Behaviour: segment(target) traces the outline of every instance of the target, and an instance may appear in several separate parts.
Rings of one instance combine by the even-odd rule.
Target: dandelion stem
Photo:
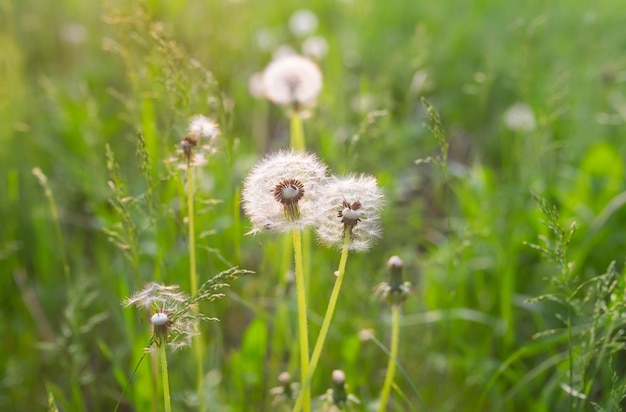
[[[307,314],[303,267],[301,232],[297,229],[293,229],[293,235],[295,270],[297,295],[298,317],[299,338],[301,365],[301,378],[304,383],[308,372],[309,350],[307,324]],[[306,412],[310,411],[310,390],[303,388],[301,395],[304,399],[304,409]]]
[[[195,241],[194,198],[193,177],[191,163],[188,161],[186,172],[187,186],[188,229],[189,235],[189,257],[190,279],[191,296],[196,296],[198,289],[198,284],[196,268]],[[203,352],[203,345],[201,332],[194,336],[194,350],[197,366],[197,390],[199,406],[199,411],[204,411],[204,391]],[[196,312],[198,310],[196,305]]]
[[[305,145],[305,140],[303,128],[302,119],[299,113],[295,109],[291,115],[290,130],[290,144],[291,148],[297,151],[304,151],[306,146]]]
[[[159,346],[161,369],[162,381],[164,401],[164,406],[165,412],[171,412],[170,392],[169,387],[168,367],[167,365],[166,348],[165,350],[166,345],[163,343]]]
[[[350,235],[347,230],[344,239],[344,243],[343,247],[336,279],[322,324],[313,352],[309,366],[309,370],[306,377],[303,381],[301,391],[293,410],[295,412],[299,411],[302,406],[304,391],[309,391],[310,383],[320,357],[334,313],[345,272],[349,248],[348,248],[350,241]]]
[[[190,279],[191,295],[194,296],[197,292],[197,280],[196,267],[195,244],[195,232],[194,215],[193,186],[193,180],[192,169],[189,164],[186,170],[187,188],[187,199],[189,242],[189,257]]]
[[[383,412],[385,411],[395,371],[396,361],[398,355],[399,343],[399,329],[401,305],[395,303],[392,307],[392,324],[391,351],[389,359],[387,371],[381,395],[378,412]]]

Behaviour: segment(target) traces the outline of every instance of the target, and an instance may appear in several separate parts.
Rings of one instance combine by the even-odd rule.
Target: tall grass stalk
[[[399,333],[400,315],[401,305],[395,303],[392,307],[392,326],[391,347],[391,351],[388,363],[387,373],[385,379],[381,393],[380,401],[379,405],[378,412],[384,412],[386,409],[387,401],[389,397],[391,386],[394,378],[396,361],[398,357],[399,345]]]
[[[303,394],[309,389],[312,378],[320,358],[334,313],[345,272],[346,267],[350,241],[350,234],[347,230],[344,236],[344,245],[343,247],[336,279],[322,324],[313,352],[309,365],[309,370],[306,376],[303,380],[301,391],[296,401],[293,411],[295,412],[300,410],[304,401]]]
[[[67,304],[72,305],[71,301],[72,293],[74,289],[71,282],[71,275],[67,252],[61,227],[57,205],[52,191],[48,183],[47,176],[37,167],[32,169],[32,173],[39,181],[44,191],[53,220],[57,242],[57,246],[63,269],[67,291],[71,295],[67,298],[70,302]],[[70,374],[72,378],[71,391],[74,404],[74,408],[79,408],[79,410],[85,410],[85,401],[83,396],[83,392],[79,383],[80,372],[74,362],[72,362]],[[80,335],[74,322],[69,321],[69,324],[72,332],[72,336]]]
[[[61,227],[58,210],[54,196],[48,182],[47,178],[40,168],[37,167],[32,170],[33,175],[38,179],[43,189],[48,202],[49,209],[53,219],[55,231],[57,238],[57,247],[63,268],[63,271],[68,289],[71,284],[70,273],[70,268],[67,257],[67,253]]]
[[[299,341],[301,370],[301,378],[304,383],[307,376],[309,365],[309,351],[308,336],[307,315],[306,298],[304,282],[303,263],[301,234],[298,229],[293,229],[294,256],[295,262],[295,272],[297,296],[298,318]],[[304,403],[304,412],[310,411],[310,403],[311,397],[309,389],[303,387],[301,393]]]
[[[165,412],[171,412],[171,405],[169,385],[169,379],[167,362],[166,349],[166,345],[162,343],[159,347],[159,353],[161,369],[162,384],[163,388],[164,406]]]
[[[191,295],[196,296],[198,289],[198,283],[196,265],[195,227],[194,198],[194,191],[192,167],[191,163],[188,159],[186,171],[187,189],[187,202],[189,242],[189,263],[190,281]],[[205,411],[204,392],[203,349],[203,343],[202,334],[198,333],[194,338],[194,352],[197,365],[197,392],[200,412]],[[199,311],[197,305],[194,310]]]

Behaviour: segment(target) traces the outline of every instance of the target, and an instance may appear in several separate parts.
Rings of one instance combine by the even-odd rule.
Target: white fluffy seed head
[[[165,313],[160,313],[160,312],[152,315],[151,319],[151,323],[156,326],[160,326],[164,325],[168,322],[169,318],[167,314]]]
[[[322,76],[320,71],[316,64],[310,60],[304,57],[296,55],[291,55],[275,60],[268,65],[263,74],[263,87],[268,99],[278,104],[291,105],[309,104],[314,102],[321,91],[322,83]]]
[[[532,132],[536,127],[536,122],[534,113],[531,107],[525,103],[515,103],[507,109],[504,115],[504,120],[506,127],[515,132]]]
[[[327,55],[328,51],[328,44],[325,38],[321,36],[313,36],[308,38],[303,42],[302,47],[302,53],[306,56],[318,61],[322,59]]]
[[[165,343],[174,350],[190,345],[192,337],[198,333],[197,323],[200,319],[194,312],[189,302],[190,297],[181,291],[179,287],[174,285],[164,285],[156,283],[150,283],[141,290],[135,293],[124,301],[125,306],[134,306],[151,312],[156,311],[150,318],[150,323],[154,326],[153,331],[154,342],[158,345]],[[176,319],[172,318],[168,313],[176,313]]]
[[[292,14],[289,20],[289,27],[292,33],[297,36],[304,36],[309,34],[313,32],[317,29],[318,23],[318,19],[315,13],[310,10],[306,9],[302,9],[297,11]]]
[[[196,115],[191,118],[188,127],[188,133],[189,135],[197,138],[212,139],[219,135],[219,131],[218,124],[207,117],[202,115]]]
[[[316,230],[319,240],[328,246],[343,247],[346,230],[350,231],[350,241],[348,248],[352,251],[363,251],[369,249],[374,239],[381,237],[380,218],[380,212],[384,204],[383,192],[378,186],[376,179],[372,176],[364,175],[350,175],[342,178],[334,177],[330,178],[323,187],[320,197],[320,207],[319,220],[316,226]]]
[[[244,210],[253,225],[252,229],[249,233],[254,234],[264,230],[279,232],[286,232],[296,228],[300,229],[317,221],[319,192],[327,178],[327,167],[315,155],[293,151],[281,151],[267,156],[256,165],[245,180],[242,195],[242,202]],[[297,205],[293,204],[290,200],[297,200]],[[290,207],[289,212],[286,207]]]

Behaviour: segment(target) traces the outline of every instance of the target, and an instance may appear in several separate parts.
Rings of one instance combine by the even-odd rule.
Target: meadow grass
[[[395,254],[404,261],[404,279],[414,284],[400,317],[398,351],[388,405],[393,411],[619,411],[624,407],[624,275],[626,84],[622,5],[616,1],[495,2],[333,1],[292,2],[100,1],[0,1],[0,211],[4,220],[0,228],[0,410],[112,411],[123,393],[119,411],[163,411],[159,357],[143,352],[151,336],[148,322],[121,302],[153,280],[191,291],[186,176],[172,159],[192,116],[202,113],[220,124],[217,149],[206,165],[194,169],[195,264],[199,284],[234,266],[256,272],[231,282],[223,299],[198,303],[198,312],[221,321],[201,324],[202,366],[191,349],[167,353],[171,410],[198,410],[198,367],[203,371],[204,403],[217,411],[291,410],[295,398],[274,404],[281,371],[300,381],[296,287],[293,278],[293,250],[287,239],[269,234],[246,235],[251,226],[241,209],[241,189],[246,176],[263,154],[288,147],[292,133],[285,109],[249,95],[248,79],[271,61],[273,52],[283,44],[299,49],[303,39],[289,31],[288,20],[297,9],[308,7],[319,17],[316,33],[326,38],[330,52],[318,62],[325,83],[311,117],[300,119],[308,150],[315,153],[337,174],[366,173],[376,177],[387,198],[381,217],[384,235],[367,252],[352,255],[311,386],[313,410],[322,408],[334,369],[345,372],[346,390],[360,400],[353,410],[376,410],[390,359],[392,315],[373,295],[374,287],[385,279],[387,258]],[[312,345],[319,334],[341,253],[310,242],[304,260],[309,341]],[[531,107],[535,125],[507,123],[507,110],[519,102]]]

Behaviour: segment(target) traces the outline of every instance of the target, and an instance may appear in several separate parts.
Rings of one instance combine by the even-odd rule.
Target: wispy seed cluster
[[[368,249],[371,245],[373,240],[381,236],[379,216],[384,203],[383,193],[374,177],[365,175],[349,175],[345,177],[328,176],[327,168],[315,155],[292,151],[282,151],[268,156],[257,164],[244,182],[243,199],[243,208],[254,226],[249,233],[257,233],[264,230],[284,232],[309,226],[314,227],[321,242],[329,246],[343,247],[347,236],[349,250],[360,251]]]

